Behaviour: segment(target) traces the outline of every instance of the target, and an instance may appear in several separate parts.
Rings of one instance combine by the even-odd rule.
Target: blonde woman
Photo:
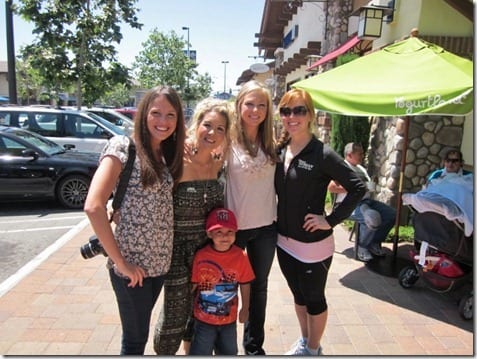
[[[236,99],[235,106],[236,115],[231,134],[232,139],[230,147],[226,157],[227,162],[226,179],[226,206],[236,214],[238,225],[238,230],[236,236],[236,245],[246,250],[256,278],[251,284],[249,320],[244,325],[243,343],[245,354],[250,355],[264,355],[264,327],[266,312],[268,281],[269,274],[274,257],[277,235],[275,222],[276,218],[276,198],[273,181],[275,169],[276,158],[273,131],[273,107],[270,92],[266,86],[256,81],[249,81],[243,85]]]
[[[154,350],[159,355],[175,355],[184,339],[184,347],[186,355],[191,341],[192,330],[187,324],[190,320],[192,312],[191,273],[193,257],[197,249],[207,242],[207,235],[204,228],[207,216],[211,210],[217,207],[222,207],[224,202],[223,185],[218,179],[218,174],[223,165],[223,153],[229,141],[229,132],[231,125],[231,107],[226,101],[211,99],[205,99],[196,106],[192,122],[187,134],[183,173],[174,191],[174,235],[171,267],[166,277],[164,285],[164,306],[161,311],[156,327],[154,337]]]

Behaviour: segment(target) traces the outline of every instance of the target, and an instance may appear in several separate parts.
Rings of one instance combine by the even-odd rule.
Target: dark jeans
[[[164,281],[164,276],[144,278],[142,287],[136,285],[134,288],[128,287],[129,279],[125,279],[120,277],[115,274],[112,268],[109,272],[113,289],[115,293],[118,305],[122,328],[121,355],[143,355],[148,338],[152,311],[161,291]]]
[[[194,333],[190,349],[189,355],[212,355],[214,351],[218,355],[237,355],[238,351],[237,344],[237,337],[236,322],[224,325],[212,325],[196,320],[194,323]]]
[[[235,244],[246,250],[255,275],[255,279],[251,284],[249,319],[244,326],[243,344],[245,348],[258,349],[262,348],[264,341],[264,326],[266,314],[268,279],[274,257],[277,240],[277,233],[276,224],[274,223],[267,226],[252,229],[240,230],[236,233],[236,239]]]

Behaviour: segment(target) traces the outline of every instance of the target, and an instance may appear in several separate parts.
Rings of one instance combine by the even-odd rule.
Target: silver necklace
[[[204,191],[203,196],[204,204],[207,204],[207,188],[208,180],[206,180],[204,186]]]

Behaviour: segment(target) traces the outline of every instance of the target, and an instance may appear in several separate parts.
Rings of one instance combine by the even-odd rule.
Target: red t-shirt
[[[227,252],[217,252],[210,244],[196,252],[193,263],[192,274],[192,283],[197,284],[197,294],[194,300],[194,317],[203,322],[214,325],[223,325],[232,323],[237,320],[238,306],[238,285],[251,282],[255,277],[246,252],[234,244]]]

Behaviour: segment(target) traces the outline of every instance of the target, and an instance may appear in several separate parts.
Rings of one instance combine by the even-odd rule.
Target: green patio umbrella
[[[465,115],[473,111],[473,62],[453,54],[434,44],[426,42],[415,37],[404,40],[325,72],[295,83],[292,87],[303,89],[310,93],[316,108],[325,112],[357,116],[402,116],[405,120],[403,156],[401,166],[395,230],[393,241],[393,261],[386,269],[380,268],[381,273],[392,276],[397,275],[396,259],[399,234],[399,223],[401,204],[403,176],[405,167],[410,117],[417,115]]]
[[[465,115],[473,110],[473,62],[453,54],[434,44],[428,43],[413,36],[405,40],[390,45],[380,50],[294,84],[291,86],[307,90],[312,97],[316,108],[326,112],[358,116],[402,116],[425,115]]]

